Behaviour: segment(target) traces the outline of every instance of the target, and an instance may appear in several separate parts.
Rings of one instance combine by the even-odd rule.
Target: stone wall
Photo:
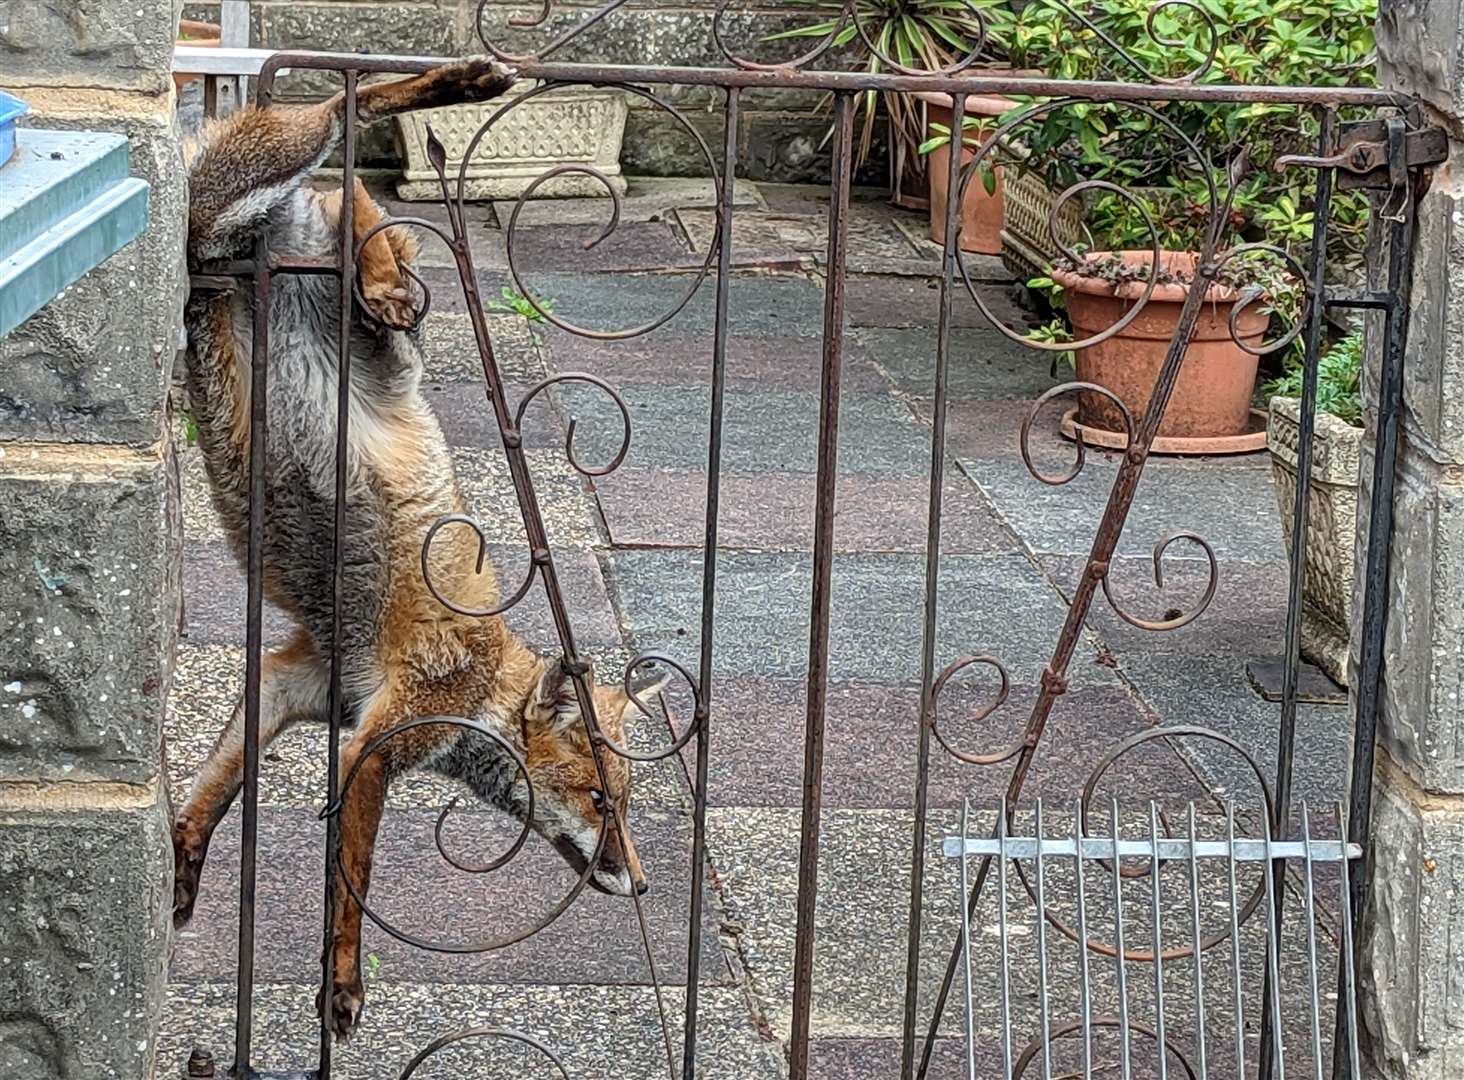
[[[0,342],[0,766],[0,1076],[44,1080],[89,1076],[136,1080],[151,1076],[170,936],[171,859],[161,731],[177,626],[179,536],[165,400],[179,338],[186,201],[169,70],[180,0],[89,0],[75,5],[33,0],[0,0],[0,84],[30,102],[29,126],[124,132],[130,139],[132,170],[151,183],[149,229]]]
[[[461,55],[485,51],[473,27],[478,0],[367,0],[350,3],[340,1],[252,0],[251,44],[261,48],[440,55]],[[632,0],[553,55],[555,60],[621,64],[726,66],[710,32],[717,0],[689,0],[673,5],[653,0]],[[740,174],[756,180],[826,181],[830,155],[824,141],[829,121],[817,93],[750,89],[742,94]],[[680,125],[663,111],[633,98],[621,163],[629,175],[693,176],[706,174],[705,157]],[[493,0],[484,11],[484,23],[501,49],[524,55],[554,39],[602,5],[558,2],[544,26],[530,30],[509,30],[508,18],[537,10],[535,0]],[[762,36],[798,24],[774,4],[765,11],[729,12],[723,35],[729,47],[750,58],[774,61],[807,49],[808,43],[761,41]],[[662,98],[683,111],[719,158],[722,145],[721,92],[705,88],[665,87]],[[399,159],[390,124],[363,132],[360,162],[366,166],[395,167]],[[326,91],[328,83],[318,75],[282,81],[282,96],[310,97]],[[859,179],[873,183],[887,182],[887,166],[879,146]],[[189,16],[217,22],[217,3],[188,3]]]
[[[1435,171],[1430,189],[1419,203],[1390,570],[1390,614],[1387,630],[1372,845],[1376,871],[1365,932],[1361,978],[1369,1055],[1382,1075],[1410,1080],[1441,1080],[1464,1075],[1464,24],[1460,0],[1382,0],[1377,31],[1383,85],[1421,97],[1429,120],[1451,130],[1452,160]],[[1367,435],[1359,518],[1359,574],[1367,529],[1380,336],[1375,318],[1365,373]]]

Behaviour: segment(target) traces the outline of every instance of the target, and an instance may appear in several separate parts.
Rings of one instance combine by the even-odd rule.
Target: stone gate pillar
[[[1451,160],[1436,170],[1431,187],[1419,204],[1390,569],[1390,595],[1372,833],[1375,875],[1363,937],[1362,988],[1367,1059],[1383,1076],[1427,1080],[1464,1076],[1464,4],[1459,0],[1381,0],[1377,42],[1383,86],[1416,95],[1451,136]],[[1368,355],[1374,386],[1379,356],[1376,337]],[[1360,557],[1367,526],[1364,496],[1359,531]],[[1364,487],[1371,463],[1364,461]]]
[[[169,67],[182,0],[0,0],[0,84],[31,103],[27,126],[119,132],[129,137],[131,170],[151,183],[149,229],[0,341],[0,1076],[25,1080],[89,1077],[141,1080],[151,1076],[171,925],[171,853],[161,731],[177,626],[179,543],[165,402],[179,334],[184,275],[182,253],[186,200]]]

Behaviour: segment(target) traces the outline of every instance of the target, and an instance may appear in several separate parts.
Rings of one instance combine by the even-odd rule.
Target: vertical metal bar
[[[1236,1049],[1236,1080],[1245,1080],[1245,1039],[1244,996],[1242,980],[1242,957],[1240,939],[1239,897],[1237,879],[1235,809],[1233,802],[1226,802],[1227,856],[1232,976],[1232,990],[1234,997]]]
[[[1080,797],[1075,808],[1074,819],[1078,842],[1075,861],[1075,874],[1079,955],[1079,989],[1081,1001],[1083,1046],[1082,1055],[1084,1080],[1092,1080],[1092,996],[1088,929],[1085,894],[1085,858],[1083,845],[1084,833],[1084,805]]]
[[[845,294],[845,274],[855,101],[849,92],[838,92],[834,106],[834,137],[824,324],[812,586],[800,854],[789,1080],[807,1080],[811,1002],[829,643],[832,561]]]
[[[1334,1045],[1334,1077],[1338,1080],[1360,1080],[1360,1058],[1358,1038],[1355,959],[1353,938],[1354,931],[1349,904],[1350,894],[1350,862],[1345,852],[1340,862],[1340,917],[1342,933],[1340,953],[1340,991],[1338,995],[1338,1030]],[[1340,802],[1336,808],[1339,836],[1345,839],[1348,834],[1347,822]],[[1344,1072],[1343,1062],[1351,1065]]]
[[[724,112],[724,151],[720,195],[718,270],[716,285],[702,593],[701,646],[699,684],[706,713],[698,730],[693,823],[692,873],[690,890],[687,973],[682,1072],[683,1080],[694,1080],[699,983],[710,742],[710,705],[712,697],[716,565],[719,523],[720,469],[725,391],[733,211],[737,157],[739,89],[728,88]]]
[[[1317,366],[1325,325],[1326,252],[1333,178],[1333,170],[1324,168],[1318,171],[1308,291],[1311,299],[1304,357],[1297,454],[1297,480],[1292,509],[1292,543],[1290,556],[1282,699],[1278,743],[1274,813],[1271,825],[1274,836],[1284,840],[1289,833],[1296,722],[1307,520],[1318,375]],[[1326,108],[1321,111],[1318,155],[1325,158],[1333,153],[1335,113]],[[1281,929],[1285,896],[1284,877],[1286,868],[1284,859],[1267,868],[1276,875],[1277,906],[1271,912],[1278,935]],[[1270,1013],[1262,1017],[1260,1080],[1269,1080]],[[1263,987],[1263,998],[1272,994],[1268,982]]]
[[[998,843],[999,853],[997,857],[998,895],[998,926],[1000,961],[1000,982],[1002,1025],[1003,1080],[1012,1080],[1013,1066],[1012,1041],[1012,1019],[1010,985],[1010,949],[1008,928],[1007,881],[1007,849],[1009,804],[1002,802],[998,820]],[[968,910],[965,916],[969,922],[972,913]]]
[[[1155,1030],[1159,1080],[1167,1080],[1168,1072],[1164,988],[1164,970],[1162,932],[1162,908],[1161,861],[1159,854],[1159,843],[1160,837],[1157,804],[1150,800],[1150,834],[1151,848],[1150,875],[1153,923],[1152,936],[1155,995]]]
[[[260,689],[262,670],[263,540],[267,431],[267,366],[271,287],[266,232],[261,227],[254,244],[255,277],[250,390],[250,486],[247,558],[245,709],[241,818],[240,885],[234,1075],[242,1078],[251,1075],[252,997],[254,979],[255,905],[257,862]]]
[[[1115,959],[1120,1023],[1121,1077],[1125,1080],[1131,1080],[1132,1074],[1129,1017],[1129,1007],[1125,961],[1126,948],[1123,921],[1123,879],[1120,854],[1120,819],[1118,803],[1116,797],[1111,804],[1111,817],[1113,852],[1112,857],[1112,876],[1115,930]],[[1163,1056],[1164,1050],[1161,1044],[1157,1050]]]
[[[1265,923],[1267,934],[1267,968],[1271,993],[1262,1001],[1271,1021],[1272,1040],[1269,1047],[1262,1043],[1262,1051],[1269,1050],[1277,1080],[1284,1080],[1285,1073],[1280,994],[1279,941],[1278,921],[1274,918],[1277,904],[1276,887],[1276,876],[1272,871],[1274,860],[1272,852],[1273,837],[1269,818],[1262,814],[1266,855],[1264,874],[1268,918]]]
[[[204,84],[203,91],[203,110],[205,117],[212,118],[219,116],[219,77],[212,74],[205,74],[203,80]]]
[[[1309,976],[1311,1033],[1313,1064],[1312,1075],[1320,1080],[1323,1075],[1321,1032],[1320,973],[1317,950],[1317,917],[1314,880],[1314,863],[1308,806],[1302,804],[1302,837],[1305,847],[1304,852],[1305,893],[1304,914],[1306,921],[1308,970]]]
[[[971,946],[971,919],[962,911],[961,931],[965,973],[964,981],[966,1004],[965,1014],[967,1053],[967,1080],[976,1080],[974,1004]],[[963,901],[969,890],[969,877],[966,850],[966,843],[969,832],[969,799],[963,799],[961,825],[960,888]]]
[[[939,303],[934,381],[934,408],[929,489],[921,666],[922,693],[917,734],[916,774],[909,913],[907,935],[906,984],[902,1033],[901,1078],[909,1080],[913,1067],[919,993],[920,953],[930,757],[930,726],[935,710],[934,690],[942,500],[944,478],[951,313],[955,288],[956,253],[960,223],[960,170],[963,147],[961,120],[967,95],[957,94],[952,97],[952,115],[956,117],[947,167],[948,199],[945,213],[942,275]]]
[[[1397,213],[1388,219],[1388,290],[1390,294],[1384,338],[1365,563],[1359,673],[1346,839],[1363,847],[1361,870],[1350,876],[1348,908],[1353,926],[1353,952],[1349,961],[1355,970],[1361,965],[1360,942],[1356,937],[1372,876],[1374,855],[1368,842],[1376,737],[1384,660],[1384,644],[1389,608],[1389,586],[1396,468],[1403,401],[1403,379],[1412,286],[1412,254],[1416,210],[1413,174],[1409,173],[1401,190],[1387,197],[1401,203]],[[1403,159],[1404,118],[1394,116],[1388,120],[1390,163]],[[1333,1052],[1351,1048],[1353,1041],[1341,1039],[1341,1017]],[[1334,1063],[1335,1076],[1345,1075],[1340,1057]],[[1353,1053],[1353,1071],[1360,1070],[1360,1062]]]
[[[1199,1080],[1208,1080],[1206,1032],[1205,996],[1201,942],[1203,934],[1201,923],[1199,869],[1196,845],[1198,838],[1195,807],[1192,801],[1188,807],[1189,855],[1189,879],[1191,907],[1191,923],[1196,1001],[1197,1005],[1196,1032],[1197,1063],[1199,1072]]]
[[[328,700],[327,806],[335,806],[338,797],[340,736],[343,717],[342,669],[346,508],[351,362],[351,326],[354,307],[355,258],[354,225],[354,161],[356,149],[356,106],[358,74],[348,70],[344,73],[343,188],[339,219],[338,257],[340,261],[338,381],[336,418],[334,514],[332,548],[332,630]],[[336,873],[340,839],[340,814],[326,815],[326,859],[325,863],[322,974],[322,1002],[330,1002],[334,978],[334,952]],[[331,1080],[332,1040],[328,1008],[321,1011],[317,1080]]]
[[[1036,923],[1038,950],[1039,1020],[1042,1043],[1042,1080],[1052,1080],[1051,1030],[1048,994],[1048,965],[1046,927],[1047,923],[1045,903],[1045,867],[1042,847],[1045,834],[1042,802],[1039,798],[1036,804],[1036,835],[1035,880]]]

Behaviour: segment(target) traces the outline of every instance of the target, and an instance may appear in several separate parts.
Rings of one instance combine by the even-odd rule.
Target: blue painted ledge
[[[120,134],[17,129],[15,155],[0,170],[0,338],[5,336],[60,293],[141,234],[148,224],[149,186],[146,181],[129,176],[129,148],[126,138]]]

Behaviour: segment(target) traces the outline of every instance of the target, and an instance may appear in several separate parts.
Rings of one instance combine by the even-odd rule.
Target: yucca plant
[[[862,65],[871,75],[887,71],[887,64],[859,40],[859,26],[884,56],[907,68],[936,72],[962,61],[979,43],[983,60],[1005,59],[1007,34],[1014,18],[1006,0],[853,0],[858,26],[852,17],[844,18],[846,4],[835,0],[789,0],[790,6],[807,12],[818,21],[766,36],[765,40],[809,39],[809,46],[836,33],[834,48],[852,46],[863,55]],[[893,142],[904,150],[904,158],[919,169],[923,160],[916,151],[924,138],[918,102],[905,94],[883,94]],[[861,122],[856,163],[864,166],[872,150],[880,94],[870,90],[861,96]]]

